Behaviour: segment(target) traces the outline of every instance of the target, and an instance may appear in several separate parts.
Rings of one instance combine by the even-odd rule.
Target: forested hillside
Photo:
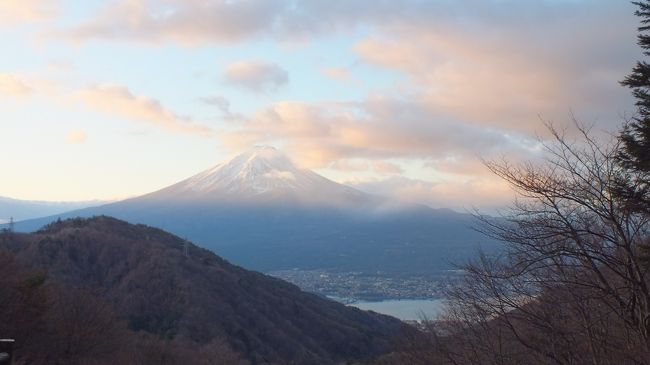
[[[18,340],[17,360],[32,364],[71,363],[123,363],[171,363],[222,363],[214,359],[241,359],[255,364],[268,363],[327,364],[343,360],[368,358],[391,350],[392,341],[404,328],[399,320],[358,310],[301,291],[291,284],[234,266],[208,251],[197,247],[161,230],[133,225],[107,217],[56,222],[33,234],[4,233],[0,239],[2,250],[2,301],[4,310],[0,328],[2,337],[14,337]]]

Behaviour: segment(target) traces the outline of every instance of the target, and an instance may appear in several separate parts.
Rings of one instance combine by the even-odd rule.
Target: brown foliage
[[[54,223],[35,234],[15,234],[10,242],[0,244],[16,253],[16,259],[28,268],[47,268],[48,280],[43,314],[27,318],[41,318],[42,335],[36,345],[19,350],[18,356],[31,363],[101,363],[119,358],[119,364],[244,363],[243,358],[253,363],[327,364],[348,359],[360,359],[387,352],[392,346],[391,339],[403,328],[401,321],[385,316],[368,313],[303,292],[291,284],[234,266],[210,252],[191,245],[189,258],[183,252],[184,240],[159,230],[139,225],[132,225],[106,216],[89,219],[77,219]]]

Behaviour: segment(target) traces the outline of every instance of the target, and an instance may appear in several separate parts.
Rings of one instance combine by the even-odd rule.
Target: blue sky
[[[501,206],[511,198],[508,188],[486,171],[478,159],[508,156],[515,160],[535,158],[539,152],[537,136],[545,137],[540,119],[566,124],[571,113],[600,130],[617,131],[624,116],[633,111],[630,93],[617,84],[641,55],[635,44],[634,6],[624,1],[521,1],[517,0],[423,1],[210,0],[125,0],[103,1],[44,0],[0,0],[0,40],[4,46],[0,60],[0,147],[5,172],[0,180],[0,195],[25,199],[60,200],[112,199],[147,193],[186,178],[256,144],[269,144],[285,150],[297,163],[331,178],[369,191],[436,206],[457,208]]]

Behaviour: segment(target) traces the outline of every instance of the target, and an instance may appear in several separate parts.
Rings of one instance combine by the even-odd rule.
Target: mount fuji
[[[332,181],[312,171],[298,168],[281,152],[271,147],[256,147],[232,159],[166,188],[138,197],[97,207],[83,209],[45,218],[17,222],[16,230],[31,231],[60,218],[108,215],[134,223],[141,223],[161,228],[191,240],[241,266],[263,272],[292,269],[321,269],[395,275],[428,275],[452,268],[450,263],[464,261],[474,255],[478,246],[488,251],[496,247],[496,243],[473,230],[473,216],[444,209],[434,209],[421,205],[398,204],[387,198],[371,195]]]
[[[216,203],[220,202],[257,203],[278,201],[317,205],[350,205],[366,203],[373,199],[368,195],[352,188],[334,182],[309,170],[297,168],[288,157],[273,147],[257,146],[225,163],[216,166],[176,184],[153,193],[143,196],[141,199],[180,202],[198,201]]]

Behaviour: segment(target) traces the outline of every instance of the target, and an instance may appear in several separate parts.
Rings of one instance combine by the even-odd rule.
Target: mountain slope
[[[139,197],[107,205],[75,211],[60,216],[64,218],[105,214],[129,221],[163,228],[175,234],[186,237],[234,262],[247,268],[265,272],[290,269],[324,269],[405,275],[436,274],[451,267],[450,262],[463,261],[474,254],[479,246],[488,251],[497,247],[495,243],[472,229],[473,217],[447,210],[436,210],[420,205],[399,205],[387,199],[367,194],[329,180],[311,171],[297,168],[280,151],[267,147],[257,147],[225,163],[164,189]],[[31,232],[58,217],[20,222],[16,228]]]
[[[202,344],[223,338],[231,347],[254,363],[328,364],[347,359],[359,359],[389,351],[392,338],[403,329],[401,322],[393,318],[361,311],[301,291],[291,284],[232,265],[207,250],[201,249],[163,231],[139,225],[133,225],[108,217],[57,222],[34,234],[11,235],[2,245],[13,250],[20,261],[34,267],[46,269],[51,278],[70,286],[92,288],[110,303],[121,318],[126,319],[131,330],[151,333],[163,338]]]
[[[295,166],[288,157],[273,147],[257,146],[246,152],[237,156],[230,160],[164,189],[136,198],[139,201],[195,202],[226,203],[252,203],[289,202],[307,205],[323,205],[330,206],[340,204],[347,206],[374,201],[373,197],[352,188],[331,181],[309,170],[301,169]]]

